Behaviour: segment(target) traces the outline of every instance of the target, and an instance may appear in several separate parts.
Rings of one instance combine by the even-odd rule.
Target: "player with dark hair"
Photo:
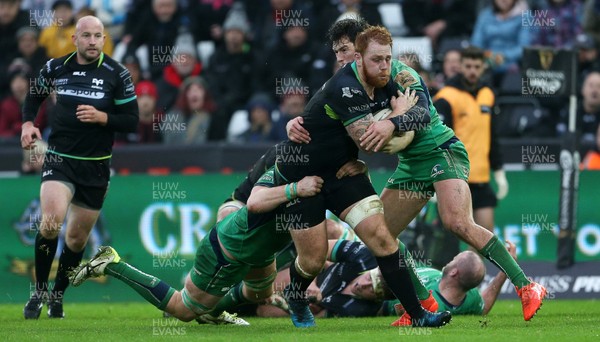
[[[120,64],[102,52],[105,38],[103,25],[97,17],[85,16],[78,20],[72,40],[77,51],[63,57],[49,60],[39,73],[35,87],[31,87],[24,104],[21,142],[23,149],[29,149],[42,136],[39,130],[33,123],[40,105],[53,90],[57,96],[55,115],[51,125],[52,130],[48,143],[48,149],[42,171],[40,196],[42,211],[42,220],[35,241],[35,263],[36,283],[35,288],[23,311],[25,319],[38,319],[44,302],[48,301],[48,316],[52,318],[63,318],[63,296],[69,282],[67,272],[80,263],[91,230],[97,220],[108,189],[110,173],[109,166],[115,132],[134,132],[138,123],[138,110],[134,87],[129,72]],[[52,262],[57,249],[57,238],[66,216],[67,222],[65,244],[61,256],[54,286],[49,294],[48,278]]]
[[[316,174],[324,178],[324,191],[319,195],[309,199],[292,203],[287,208],[286,214],[299,217],[298,227],[307,229],[296,229],[291,231],[298,255],[290,270],[290,284],[284,290],[284,296],[288,302],[293,323],[298,327],[314,326],[314,318],[309,309],[306,299],[306,289],[322,268],[327,252],[327,244],[324,221],[324,212],[327,208],[350,225],[375,256],[384,278],[394,294],[415,318],[411,324],[415,326],[441,326],[447,324],[452,316],[446,312],[434,314],[422,308],[413,286],[404,253],[399,253],[396,239],[389,234],[383,214],[383,206],[366,175],[338,178],[336,174],[339,167],[348,161],[357,157],[360,138],[373,120],[372,114],[391,105],[392,111],[391,116],[400,115],[400,102],[405,100],[390,77],[391,67],[391,35],[383,27],[369,27],[356,37],[356,61],[341,68],[313,97],[308,104],[303,115],[305,128],[310,132],[311,141],[303,146],[289,141],[282,143],[277,155],[276,178],[278,182],[294,181],[308,174]],[[431,118],[427,115],[422,115],[412,107],[396,121],[426,124]],[[382,148],[389,139],[378,144]]]

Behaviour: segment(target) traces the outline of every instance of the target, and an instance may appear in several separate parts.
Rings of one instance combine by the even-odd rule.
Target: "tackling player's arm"
[[[490,283],[488,287],[480,293],[485,303],[484,304],[483,315],[487,315],[491,310],[498,296],[503,285],[507,278],[506,274],[500,271]],[[515,245],[509,241],[506,241],[507,246],[507,250],[514,259],[517,260],[516,249]]]
[[[256,213],[265,213],[273,210],[280,205],[299,197],[308,197],[316,195],[322,190],[323,179],[317,176],[307,176],[303,178],[298,182],[288,184],[279,186],[273,186],[274,171],[272,167],[259,180],[253,188],[246,204],[249,212]]]

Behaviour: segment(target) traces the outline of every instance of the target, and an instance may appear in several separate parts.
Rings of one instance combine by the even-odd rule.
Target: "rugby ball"
[[[380,121],[386,119],[388,115],[392,113],[392,109],[390,108],[384,108],[380,110],[373,114],[373,117],[375,121]]]
[[[414,137],[415,133],[414,131],[408,131],[406,132],[396,133],[394,137],[390,140],[384,149],[383,152],[391,154],[395,154],[404,149],[411,143]],[[392,112],[392,108],[384,108],[373,114],[374,120],[378,121],[385,120]]]

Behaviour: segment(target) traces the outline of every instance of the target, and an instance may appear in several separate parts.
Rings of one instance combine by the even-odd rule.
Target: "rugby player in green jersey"
[[[206,322],[248,325],[247,322],[225,312],[216,317],[209,314],[220,300],[233,288],[238,291],[233,291],[238,300],[250,302],[260,302],[271,295],[273,290],[272,285],[276,275],[275,254],[286,246],[291,240],[288,222],[283,213],[286,206],[295,201],[316,195],[320,192],[324,180],[315,176],[306,176],[301,181],[275,187],[272,168],[257,181],[248,199],[247,205],[215,225],[201,242],[197,250],[194,265],[187,277],[183,289],[178,291],[158,278],[140,271],[122,260],[114,248],[107,246],[101,247],[99,251],[90,261],[82,263],[70,274],[69,278],[74,286],[80,286],[87,278],[108,275],[120,280],[140,294],[144,299],[159,309],[167,312],[174,317],[186,322],[196,319]]]

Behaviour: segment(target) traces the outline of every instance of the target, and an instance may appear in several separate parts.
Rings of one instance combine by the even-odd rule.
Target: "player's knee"
[[[470,225],[469,220],[463,217],[456,215],[450,215],[446,217],[442,217],[442,221],[445,228],[450,231],[460,236],[462,236],[468,229]]]
[[[44,216],[40,225],[40,232],[44,238],[49,239],[53,239],[57,238],[61,231],[63,222],[53,215],[44,215]]]
[[[396,251],[398,247],[396,240],[392,236],[386,227],[381,226],[376,229],[372,231],[367,239],[369,240],[368,246],[375,256],[383,256],[388,255]]]
[[[85,248],[88,238],[88,234],[86,234],[82,232],[70,232],[65,235],[66,242],[70,249],[76,252],[83,250]]]
[[[174,317],[181,321],[185,322],[189,322],[197,318],[197,316],[195,313],[188,310],[184,308],[186,310],[177,310],[176,312],[172,313],[173,317]]]
[[[60,232],[60,229],[53,229],[47,226],[42,225],[39,231],[42,236],[46,239],[52,240],[57,238]]]
[[[326,254],[322,256],[318,255],[319,256],[313,255],[308,256],[310,257],[300,258],[297,261],[297,269],[300,268],[301,273],[311,276],[315,276],[320,273],[324,266],[326,259]]]

